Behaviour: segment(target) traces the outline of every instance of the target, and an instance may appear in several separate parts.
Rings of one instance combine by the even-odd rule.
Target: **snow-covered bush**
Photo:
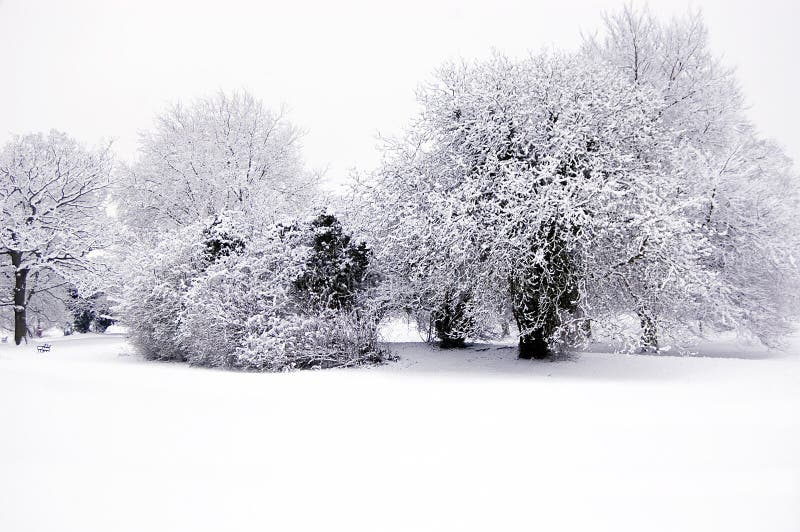
[[[280,227],[274,226],[270,231],[247,243],[241,252],[224,255],[197,276],[184,296],[184,309],[180,315],[179,339],[187,354],[187,360],[197,365],[236,367],[259,367],[256,363],[248,364],[238,362],[245,338],[271,328],[277,318],[292,311],[290,295],[291,283],[300,275],[306,249],[290,246]]]
[[[194,224],[167,234],[154,249],[144,249],[128,253],[122,280],[121,303],[118,310],[122,321],[128,328],[130,340],[140,353],[149,359],[185,361],[188,357],[180,339],[181,316],[185,308],[185,297],[195,280],[208,266],[202,234],[204,228],[202,224]]]
[[[377,320],[374,314],[361,310],[324,311],[316,316],[301,314],[290,314],[272,317],[265,323],[260,323],[256,330],[245,338],[244,345],[237,349],[230,365],[248,369],[275,370],[311,368],[346,367],[380,362],[392,357],[388,351],[377,343]]]
[[[194,225],[177,232],[157,248],[160,260],[146,255],[137,266],[138,273],[127,282],[125,306],[121,309],[135,345],[149,358],[179,360],[205,366],[271,371],[298,368],[348,366],[380,361],[388,355],[377,343],[378,310],[373,310],[366,296],[368,252],[362,244],[353,244],[333,217],[318,218],[312,222],[270,226],[255,232],[239,217],[219,216],[208,223]]]

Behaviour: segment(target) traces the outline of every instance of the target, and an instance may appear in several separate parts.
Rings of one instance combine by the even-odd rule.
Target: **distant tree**
[[[796,255],[800,242],[796,210],[800,195],[792,163],[779,147],[760,138],[745,116],[744,102],[734,72],[709,50],[707,28],[699,11],[665,21],[657,20],[648,9],[629,6],[605,16],[603,31],[585,38],[584,53],[590,60],[603,62],[618,70],[635,85],[654,89],[664,100],[663,121],[677,132],[676,141],[685,145],[683,168],[687,169],[679,186],[680,194],[688,199],[684,214],[693,220],[694,233],[701,233],[709,248],[702,264],[717,279],[716,285],[696,294],[695,300],[680,307],[663,300],[670,296],[649,284],[643,276],[633,279],[622,293],[635,294],[630,303],[641,319],[643,348],[657,348],[660,321],[677,319],[696,324],[695,335],[705,330],[733,329],[772,344],[791,330],[792,324],[800,315],[800,270]],[[664,314],[675,310],[680,316]]]
[[[14,288],[0,304],[14,309],[15,342],[19,344],[27,335],[27,312],[31,304],[55,298],[63,302],[70,279],[96,269],[92,253],[109,245],[105,213],[106,193],[110,183],[112,156],[108,146],[93,150],[86,150],[65,134],[53,131],[47,135],[35,134],[16,137],[5,146],[0,154],[0,255],[7,255],[11,264],[9,272]]]
[[[94,317],[94,313],[90,301],[80,296],[76,288],[70,288],[68,292],[70,299],[67,306],[73,317],[73,330],[82,333],[88,333]]]
[[[102,333],[111,325],[116,321],[111,316],[110,306],[104,293],[98,291],[87,297],[80,294],[77,288],[71,286],[67,291],[69,297],[67,301],[67,308],[73,317],[73,330],[82,333],[86,333],[91,331]]]
[[[155,127],[141,136],[138,159],[131,165],[124,166],[120,174],[118,193],[118,208],[122,221],[138,235],[151,240],[161,232],[205,220],[227,210],[243,212],[254,218],[264,218],[268,224],[288,213],[294,214],[303,208],[316,191],[316,176],[304,168],[300,152],[301,131],[286,119],[284,111],[274,112],[264,107],[262,103],[247,92],[237,92],[230,95],[220,92],[214,96],[198,100],[189,106],[175,104],[157,117]]]
[[[665,21],[656,18],[648,8],[628,5],[619,10],[605,15],[601,32],[584,37],[583,53],[593,61],[604,62],[617,69],[633,84],[653,88],[664,101],[663,118],[667,124],[676,128],[679,139],[687,139],[706,147],[725,148],[735,127],[743,122],[742,110],[744,103],[733,69],[726,67],[720,58],[711,52],[708,42],[708,31],[700,11],[692,11]]]

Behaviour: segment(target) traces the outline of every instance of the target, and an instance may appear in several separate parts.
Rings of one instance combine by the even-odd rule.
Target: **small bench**
[[[37,351],[41,353],[50,351],[51,345],[46,343],[47,344],[42,344],[37,346]]]

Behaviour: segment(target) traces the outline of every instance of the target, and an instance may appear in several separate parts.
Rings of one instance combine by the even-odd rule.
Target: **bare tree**
[[[107,245],[105,216],[105,191],[109,187],[112,164],[110,145],[88,151],[63,133],[52,131],[48,135],[34,134],[16,137],[4,147],[0,155],[0,255],[8,255],[4,277],[12,287],[8,296],[0,299],[0,306],[13,308],[15,341],[18,346],[28,333],[27,312],[33,299],[37,297],[37,307],[44,313],[48,307],[47,301],[61,296],[71,277],[88,272],[94,268],[91,253]]]

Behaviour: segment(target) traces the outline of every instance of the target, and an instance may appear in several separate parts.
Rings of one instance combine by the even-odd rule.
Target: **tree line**
[[[379,362],[389,356],[378,341],[378,326],[386,317],[408,315],[444,347],[461,347],[468,340],[517,334],[521,358],[542,358],[598,340],[612,340],[623,349],[655,351],[718,331],[733,331],[772,346],[791,331],[799,315],[798,178],[783,148],[761,136],[745,115],[744,100],[732,71],[710,52],[703,20],[696,12],[662,22],[646,11],[627,8],[605,17],[603,29],[585,39],[579,52],[543,52],[516,59],[497,53],[487,60],[445,64],[417,91],[420,110],[400,136],[384,141],[380,167],[356,177],[350,195],[332,198],[319,191],[319,175],[307,169],[299,147],[301,134],[281,110],[271,110],[247,92],[214,96],[165,110],[142,136],[136,161],[115,164],[108,145],[88,151],[62,133],[16,137],[0,154],[3,229],[0,240],[7,307],[12,307],[17,344],[26,336],[28,314],[58,313],[67,293],[107,297],[144,355],[208,365],[270,370]]]

